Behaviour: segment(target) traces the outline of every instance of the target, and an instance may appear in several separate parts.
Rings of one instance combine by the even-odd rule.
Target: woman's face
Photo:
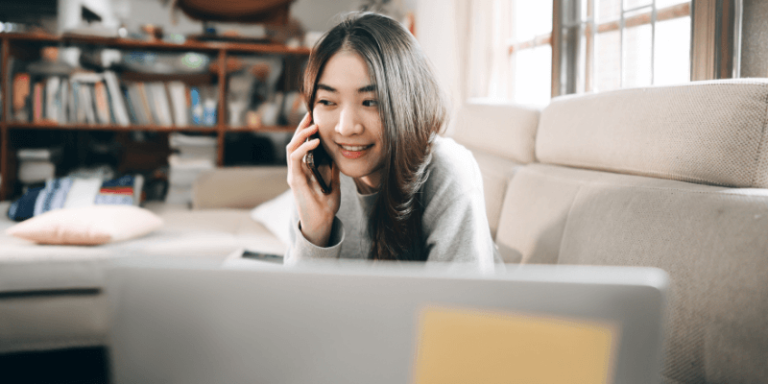
[[[360,55],[351,51],[340,51],[333,55],[326,64],[318,82],[312,116],[315,124],[319,127],[319,133],[323,145],[343,174],[356,179],[372,188],[378,188],[381,169],[383,163],[382,126],[379,114],[376,86],[370,78],[366,63]]]

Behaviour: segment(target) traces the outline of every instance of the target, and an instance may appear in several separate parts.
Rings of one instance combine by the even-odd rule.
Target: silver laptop
[[[565,266],[522,266],[492,275],[465,271],[453,266],[414,264],[320,263],[291,268],[256,262],[237,269],[144,260],[122,262],[109,270],[107,292],[113,313],[110,340],[111,371],[114,383],[209,383],[353,383],[570,382],[641,383],[659,382],[663,331],[662,321],[669,278],[664,271],[648,268]]]

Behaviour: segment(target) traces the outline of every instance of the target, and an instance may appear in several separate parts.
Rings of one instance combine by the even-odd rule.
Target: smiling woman
[[[291,226],[291,242],[285,258],[287,264],[309,258],[364,258],[382,260],[439,261],[463,261],[492,269],[496,252],[489,230],[479,169],[470,152],[452,140],[437,136],[447,116],[443,96],[427,61],[413,36],[397,22],[385,16],[369,13],[360,13],[352,15],[328,32],[312,50],[305,75],[304,90],[309,112],[300,124],[287,148],[288,182],[293,192],[295,204]],[[326,151],[332,162],[318,173],[331,183],[330,193],[324,193],[314,174],[303,161],[309,152]]]

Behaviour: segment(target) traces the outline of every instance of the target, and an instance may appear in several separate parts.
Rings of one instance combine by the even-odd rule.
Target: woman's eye
[[[325,106],[330,106],[334,103],[328,100],[320,100],[316,102],[318,103],[316,104],[321,104]]]
[[[369,107],[374,107],[378,106],[378,101],[376,100],[365,100],[363,103],[364,106]]]

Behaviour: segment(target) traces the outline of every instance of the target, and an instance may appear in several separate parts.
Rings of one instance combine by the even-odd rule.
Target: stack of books
[[[135,125],[154,125],[167,127],[214,126],[217,120],[216,109],[218,98],[217,89],[214,85],[190,86],[180,81],[156,82],[129,81],[121,83],[113,71],[106,71],[102,73],[86,72],[78,72],[68,76],[39,76],[26,73],[15,73],[13,83],[13,116],[16,121],[39,123],[50,122],[61,124],[111,124],[124,126]]]
[[[174,153],[169,156],[169,185],[165,202],[176,204],[188,204],[192,202],[192,188],[195,181],[202,172],[215,168],[217,149],[217,137],[203,136],[191,136],[180,133],[174,133],[169,136],[169,144]]]
[[[62,154],[62,148],[25,148],[17,150],[18,168],[18,180],[26,186],[42,183],[55,177],[56,163]]]

